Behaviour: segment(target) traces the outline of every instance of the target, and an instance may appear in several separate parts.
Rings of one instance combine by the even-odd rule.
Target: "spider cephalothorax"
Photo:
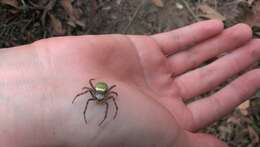
[[[90,78],[89,83],[91,87],[92,88],[88,87],[83,87],[82,90],[84,90],[84,91],[76,95],[72,102],[73,103],[74,103],[76,99],[80,96],[85,94],[89,92],[92,98],[88,99],[83,112],[85,123],[87,123],[86,117],[86,113],[88,105],[90,101],[95,101],[101,104],[105,104],[106,105],[106,109],[104,119],[98,124],[100,125],[104,122],[107,117],[108,112],[109,104],[107,101],[107,100],[112,99],[114,103],[116,110],[116,111],[113,118],[114,120],[116,117],[118,112],[118,108],[117,104],[115,100],[115,97],[119,95],[115,92],[111,90],[115,87],[116,87],[116,85],[112,85],[110,88],[105,82],[97,82],[94,87],[92,81],[95,79],[91,79]]]

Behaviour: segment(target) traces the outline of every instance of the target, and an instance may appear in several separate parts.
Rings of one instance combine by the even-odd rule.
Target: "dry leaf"
[[[250,101],[248,100],[246,101],[238,106],[238,107],[240,111],[243,115],[248,115],[248,109],[250,106]]]
[[[209,6],[206,4],[202,4],[198,6],[199,10],[202,11],[203,14],[199,16],[211,19],[218,19],[223,21],[227,19],[226,18],[214,9]]]
[[[254,145],[260,142],[260,140],[258,134],[252,127],[248,126],[249,135],[252,140],[252,144]]]
[[[152,3],[158,7],[164,7],[164,4],[162,0],[152,0]]]
[[[86,27],[84,23],[79,20],[80,17],[76,10],[74,9],[70,0],[62,0],[60,1],[62,6],[65,10],[66,12],[69,16],[71,20],[70,22],[69,20],[69,24],[72,24],[72,26],[75,26],[76,23],[77,25],[83,27],[81,28],[85,28]]]
[[[60,1],[62,6],[65,10],[69,16],[72,20],[77,20],[78,19],[78,15],[77,17],[76,14],[75,15],[74,10],[70,0],[62,0]]]
[[[181,10],[185,7],[180,3],[176,2],[176,7]]]
[[[251,27],[254,26],[260,27],[260,14],[259,16],[260,12],[260,1],[255,1],[255,2],[252,9],[252,13],[248,15],[250,16],[247,17],[247,20],[245,22],[251,26]]]
[[[251,6],[255,1],[256,0],[247,0],[247,3]]]
[[[242,124],[241,123],[241,119],[237,117],[233,116],[232,116],[228,118],[227,121],[228,123],[232,123],[238,125]]]
[[[17,0],[0,0],[0,3],[5,4],[11,6],[15,8],[19,8]]]
[[[54,32],[56,35],[64,35],[64,30],[63,30],[61,21],[53,15],[51,14],[49,14],[50,18],[50,22]]]

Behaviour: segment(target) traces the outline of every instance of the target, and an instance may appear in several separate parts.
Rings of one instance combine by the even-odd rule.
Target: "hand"
[[[198,23],[169,32],[148,36],[120,35],[111,35],[68,37],[61,37],[38,41],[33,44],[0,51],[0,82],[1,103],[0,110],[0,145],[12,147],[40,147],[44,146],[53,147],[61,146],[72,147],[90,146],[94,147],[103,146],[150,147],[154,146],[171,147],[226,147],[224,143],[209,135],[194,132],[223,117],[253,94],[260,86],[260,69],[252,70],[240,76],[230,84],[212,95],[188,104],[183,103],[189,99],[215,89],[220,84],[236,74],[246,69],[260,58],[260,40],[252,39],[250,27],[240,24],[228,29],[224,30],[221,22],[213,20]],[[109,108],[108,117],[101,126],[97,126],[105,114],[105,106],[90,102],[86,115],[88,123],[84,122],[83,111],[90,94],[81,97],[73,104],[71,103],[76,94],[80,92],[82,87],[89,86],[88,79],[95,78],[94,82],[104,81],[110,85],[117,84],[115,90],[119,95],[116,99],[119,108],[117,117],[113,121],[113,115],[115,111],[112,101],[109,101]],[[206,61],[222,54],[226,54],[206,66],[198,67]]]

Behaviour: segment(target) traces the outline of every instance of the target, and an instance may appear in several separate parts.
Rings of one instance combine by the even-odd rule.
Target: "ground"
[[[249,24],[253,28],[255,37],[260,37],[260,16],[256,15],[260,13],[260,4],[259,0],[40,0],[0,0],[0,48],[10,47],[33,42],[33,41],[54,36],[93,34],[109,34],[113,33],[126,34],[152,34],[172,30],[198,21],[202,19],[207,19],[214,18],[224,20],[226,28],[240,22],[244,22]],[[232,147],[260,147],[260,143],[259,139],[260,133],[260,99],[254,99],[245,103],[239,107],[233,112],[223,119],[201,131],[210,133],[215,135],[226,142]],[[259,97],[259,94],[253,97]]]

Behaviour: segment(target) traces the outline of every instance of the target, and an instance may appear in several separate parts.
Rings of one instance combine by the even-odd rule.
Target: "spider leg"
[[[94,98],[90,98],[92,99],[88,99],[87,101],[83,112],[84,118],[85,123],[87,124],[86,116],[86,112],[88,107],[89,102],[92,101],[97,100]]]
[[[76,95],[73,100],[72,103],[73,104],[79,96],[83,95],[91,91],[88,90],[83,92],[82,92]]]
[[[91,88],[87,87],[82,87],[82,90],[93,90]]]
[[[116,85],[112,85],[107,91],[107,93],[110,93],[108,92],[112,90],[112,89],[116,87]]]
[[[118,93],[110,90],[112,90],[112,89],[116,87],[116,85],[112,85],[106,92],[106,96],[109,96],[111,94],[116,94],[114,95],[118,96]]]
[[[116,102],[114,97],[112,97],[112,99],[114,103],[116,110],[115,114],[114,115],[113,119],[115,119],[118,113],[118,106]]]
[[[90,90],[90,93],[93,98],[96,98],[94,94],[93,90]]]
[[[91,79],[90,78],[89,83],[93,90],[94,89],[95,89],[94,85],[93,85],[92,81],[96,79]]]
[[[115,94],[113,95],[118,96],[118,93],[113,91],[111,91],[110,94]]]
[[[114,96],[110,96],[106,99],[109,100],[107,99],[112,99],[116,109],[113,119],[115,119],[118,113],[118,105],[117,104]]]
[[[104,118],[99,124],[99,126],[104,122],[107,117],[109,105],[107,102],[103,102],[106,104],[106,109]]]

